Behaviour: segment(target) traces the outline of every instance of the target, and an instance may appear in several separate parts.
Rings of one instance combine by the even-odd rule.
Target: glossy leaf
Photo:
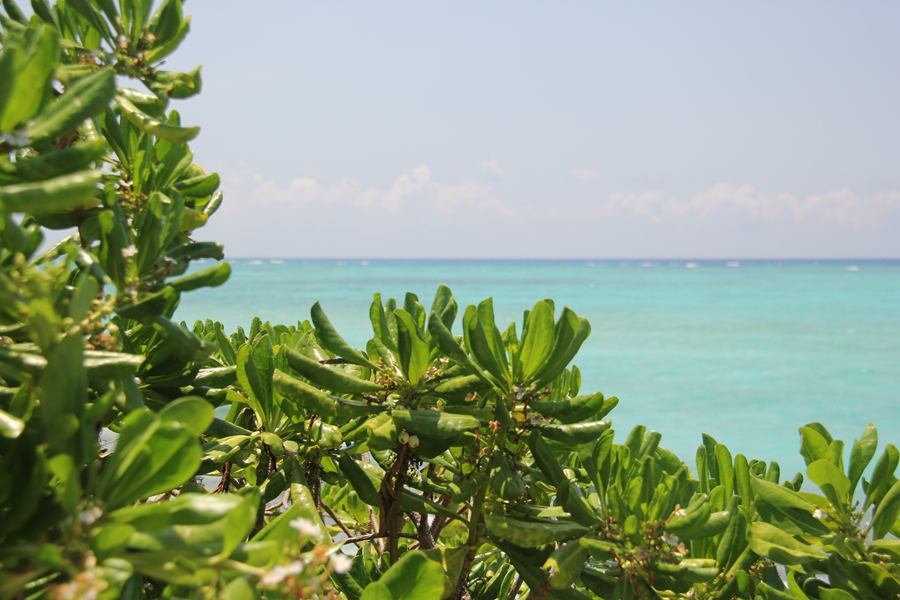
[[[378,367],[371,362],[359,351],[352,348],[347,343],[337,332],[331,324],[318,302],[316,302],[311,309],[311,316],[313,324],[316,329],[316,335],[322,347],[336,355],[352,363],[367,366],[378,371]]]
[[[441,564],[431,560],[421,551],[412,551],[405,554],[398,562],[385,572],[379,580],[366,588],[361,600],[415,600],[427,598],[441,599],[444,587],[443,580],[444,571]]]

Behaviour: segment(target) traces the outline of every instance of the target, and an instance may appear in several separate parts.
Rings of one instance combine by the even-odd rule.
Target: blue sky
[[[489,258],[837,258],[900,257],[900,35],[900,4],[893,2],[618,2],[241,2],[205,0],[185,4],[193,18],[191,34],[167,66],[188,69],[203,64],[204,90],[200,97],[176,103],[185,123],[202,125],[194,159],[223,176],[226,203],[199,237],[222,240],[230,257]]]

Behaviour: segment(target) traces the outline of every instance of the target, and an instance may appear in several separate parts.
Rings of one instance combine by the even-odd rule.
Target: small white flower
[[[289,522],[289,526],[296,530],[303,535],[307,537],[315,537],[319,535],[320,531],[318,526],[311,521],[303,518],[298,518]]]
[[[823,511],[822,510],[817,508],[813,513],[813,517],[819,519],[827,519],[829,518],[827,514]]]
[[[133,244],[121,250],[123,257],[128,258],[134,256],[137,252],[137,248]]]
[[[338,574],[342,574],[348,572],[352,566],[352,561],[347,556],[339,552],[331,555],[330,560],[331,566],[334,572]]]
[[[679,509],[674,511],[674,515],[678,517],[683,517],[687,515],[686,510],[683,509]]]
[[[284,567],[277,565],[271,569],[271,570],[261,577],[260,582],[261,586],[267,588],[274,587],[280,584],[288,575],[287,571]]]
[[[525,390],[524,388],[517,386],[513,386],[513,392],[514,390],[516,396],[516,400],[522,400],[523,396],[524,396]]]
[[[288,577],[298,575],[302,573],[306,564],[301,561],[295,561],[285,566],[281,565],[277,565],[259,579],[262,587],[267,588],[275,587]]]
[[[85,526],[89,526],[93,524],[103,514],[100,508],[95,506],[90,509],[82,512],[79,517],[80,522]]]
[[[30,141],[27,135],[26,136],[23,130],[18,132],[10,133],[0,135],[0,143],[7,143],[11,146],[16,147],[23,147],[28,145]]]
[[[666,533],[663,533],[662,539],[665,543],[671,546],[676,546],[681,542],[678,536]]]

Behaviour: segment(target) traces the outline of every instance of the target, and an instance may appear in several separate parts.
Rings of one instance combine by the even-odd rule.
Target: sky
[[[196,237],[225,242],[227,257],[340,258],[787,258],[900,258],[900,2],[811,2],[334,2],[191,0],[184,9],[193,16],[191,33],[165,68],[188,70],[203,64],[203,94],[174,104],[185,124],[203,127],[194,147],[195,161],[222,175],[224,206]]]

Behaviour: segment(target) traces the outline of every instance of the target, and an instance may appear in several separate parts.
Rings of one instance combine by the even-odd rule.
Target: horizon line
[[[594,262],[619,262],[623,261],[644,262],[800,262],[877,262],[881,261],[900,262],[900,257],[873,257],[825,258],[817,257],[795,258],[748,258],[744,257],[718,258],[654,258],[640,257],[618,258],[587,258],[583,257],[567,258],[516,258],[488,257],[470,258],[464,257],[442,258],[431,257],[421,258],[397,257],[383,257],[379,258],[365,257],[294,257],[272,256],[227,256],[221,260],[280,260],[303,261],[452,261],[479,261],[483,262],[494,261],[525,262]]]

